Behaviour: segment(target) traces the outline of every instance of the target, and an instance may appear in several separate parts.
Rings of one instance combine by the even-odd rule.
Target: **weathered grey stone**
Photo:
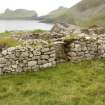
[[[0,68],[2,68],[6,65],[5,64],[1,64],[1,61],[0,64]]]
[[[56,66],[56,61],[52,61],[52,66]]]
[[[105,58],[105,53],[103,53],[102,57]]]
[[[50,62],[55,61],[56,58],[49,58],[48,61]]]
[[[44,48],[43,47],[42,52],[48,52],[49,50],[49,48]]]
[[[87,49],[87,47],[85,46],[81,46],[81,50],[83,51],[86,51]]]
[[[12,68],[16,69],[17,67],[17,65],[12,65]]]
[[[34,61],[35,60],[39,60],[40,58],[40,56],[33,56]]]
[[[74,51],[81,51],[81,45],[77,44],[76,44],[74,49],[76,50]]]
[[[31,54],[28,56],[32,58],[32,57],[35,55]]]
[[[7,55],[8,53],[8,51],[7,50],[3,50],[2,53],[3,55]]]
[[[55,52],[54,54],[50,54],[50,57],[55,57]]]
[[[24,52],[20,55],[23,57],[28,57],[29,55],[29,53],[28,52]]]
[[[8,52],[10,52],[16,49],[15,47],[10,47],[9,49],[8,47]]]
[[[35,51],[34,49],[33,54],[36,56],[41,55],[41,52],[39,51]]]
[[[6,59],[4,58],[0,58],[0,64],[6,64]]]
[[[51,67],[53,65],[51,63],[47,63],[42,65],[41,64],[40,68],[44,68]]]
[[[76,57],[77,54],[74,52],[70,52],[66,55],[73,57]]]
[[[35,67],[37,63],[36,61],[29,61],[28,63],[28,67],[33,67],[34,66]]]
[[[41,55],[41,59],[49,59],[49,56],[47,55]]]

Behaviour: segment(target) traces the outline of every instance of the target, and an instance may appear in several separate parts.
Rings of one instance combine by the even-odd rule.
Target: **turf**
[[[9,75],[1,76],[0,79],[0,105],[105,105],[105,60],[95,60],[91,61],[86,61],[78,63],[66,63],[57,65],[57,67],[53,68],[44,69],[44,70],[32,73],[27,73],[15,75]]]

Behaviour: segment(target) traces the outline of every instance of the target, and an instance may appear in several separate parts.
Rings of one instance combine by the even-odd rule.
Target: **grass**
[[[18,45],[23,44],[21,43],[15,39],[11,37],[12,35],[13,34],[9,31],[4,31],[6,32],[0,33],[0,47],[14,47]],[[19,33],[16,34],[18,35],[19,34],[23,34],[21,32]]]
[[[36,29],[31,32],[33,33],[41,33],[46,32],[46,30]]]
[[[54,68],[50,68],[34,73],[28,73],[16,75],[1,76],[0,79],[0,105],[105,105],[105,60],[95,60],[91,61],[86,61],[78,63],[72,64],[74,63],[68,63],[60,64],[56,67]]]
[[[11,32],[7,31],[0,33],[0,38],[10,36],[11,34]]]
[[[10,37],[4,37],[0,38],[0,46],[5,47],[14,47],[20,44],[18,41]]]

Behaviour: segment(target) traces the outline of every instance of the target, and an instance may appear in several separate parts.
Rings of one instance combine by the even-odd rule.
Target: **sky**
[[[45,15],[52,11],[53,10],[54,10],[61,6],[67,7],[71,7],[80,1],[82,0],[1,0],[0,5],[0,13],[6,11],[4,10],[8,8],[13,10],[18,9],[22,9],[35,10],[38,14],[40,16]]]

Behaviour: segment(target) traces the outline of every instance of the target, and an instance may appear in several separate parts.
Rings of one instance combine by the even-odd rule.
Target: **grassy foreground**
[[[34,73],[28,73],[19,75],[15,75],[1,76],[0,79],[0,105],[105,105],[105,60],[96,60],[92,61],[87,61],[75,64],[71,63],[60,64],[55,68],[48,69]]]

